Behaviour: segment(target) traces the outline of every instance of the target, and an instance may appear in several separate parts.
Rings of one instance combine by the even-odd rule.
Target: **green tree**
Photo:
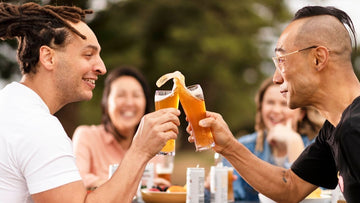
[[[187,85],[198,83],[202,85],[204,91],[207,109],[221,113],[234,133],[243,130],[252,131],[254,122],[254,94],[260,82],[267,76],[273,72],[274,68],[268,54],[275,41],[270,37],[279,35],[277,27],[284,21],[289,21],[290,15],[283,1],[273,0],[241,1],[225,0],[221,1],[213,0],[154,0],[150,1],[136,0],[109,3],[106,9],[98,13],[90,25],[97,35],[102,48],[102,57],[109,70],[120,65],[130,65],[138,67],[147,77],[154,91],[156,89],[155,82],[161,75],[178,70],[185,75]],[[82,103],[82,122],[89,123],[94,123],[94,118],[100,119],[100,97],[102,89],[98,81],[96,91],[98,96],[90,102]],[[168,83],[168,89],[173,84]]]

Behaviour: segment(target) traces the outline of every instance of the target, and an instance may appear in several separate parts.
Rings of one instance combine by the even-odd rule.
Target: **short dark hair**
[[[108,98],[111,91],[111,83],[117,79],[122,76],[130,76],[134,78],[141,84],[146,101],[145,114],[150,113],[152,109],[153,103],[150,94],[150,88],[148,83],[146,79],[143,75],[143,74],[133,67],[127,66],[121,66],[123,67],[116,68],[110,71],[105,80],[105,85],[103,93],[101,102],[102,116],[102,121],[101,121],[104,126],[106,131],[111,133],[116,136],[115,137],[116,139],[120,139],[125,138],[116,130],[114,125],[110,118],[108,111]]]
[[[63,47],[69,33],[68,29],[84,39],[86,39],[86,37],[76,30],[69,22],[76,23],[80,21],[84,21],[85,15],[94,12],[91,10],[84,10],[78,7],[62,6],[53,6],[49,5],[41,6],[32,2],[21,5],[16,5],[0,2],[0,38],[1,40],[17,38],[18,42],[17,56],[22,74],[33,72],[31,73],[36,73],[35,67],[39,60],[39,50],[41,46],[54,44],[58,46]]]
[[[329,7],[315,6],[307,6],[302,8],[296,12],[292,21],[296,21],[295,20],[304,18],[309,17],[323,15],[329,15],[337,18],[339,21],[350,29],[354,42],[355,50],[357,47],[357,42],[355,29],[352,21],[348,14],[341,10],[334,7],[328,6]]]

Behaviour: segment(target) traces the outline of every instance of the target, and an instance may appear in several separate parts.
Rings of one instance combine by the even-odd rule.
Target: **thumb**
[[[140,123],[135,134],[134,138],[140,136],[139,134],[143,133],[142,132],[142,131],[144,124],[144,116],[143,116],[140,121]]]
[[[199,121],[199,126],[204,127],[211,127],[211,125],[214,119],[212,117],[208,117],[206,118],[205,118]]]

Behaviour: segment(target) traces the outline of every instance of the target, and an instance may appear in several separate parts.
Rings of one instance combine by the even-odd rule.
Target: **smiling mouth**
[[[121,113],[122,116],[127,118],[131,118],[135,116],[136,115],[135,112],[131,111],[125,111]]]
[[[83,79],[83,80],[92,84],[95,85],[95,80],[93,79]]]
[[[283,122],[283,119],[271,117],[269,117],[269,120],[275,125]]]

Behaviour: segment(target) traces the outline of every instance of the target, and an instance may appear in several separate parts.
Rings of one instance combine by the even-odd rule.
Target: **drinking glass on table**
[[[181,104],[185,112],[187,118],[191,126],[194,136],[196,151],[201,151],[206,150],[211,148],[215,145],[213,137],[209,128],[199,127],[199,121],[206,117],[206,111],[204,98],[202,89],[200,85],[196,84],[185,88],[179,88],[179,96]]]
[[[236,201],[234,199],[233,183],[234,179],[233,176],[233,172],[234,168],[232,167],[226,167],[228,170],[228,203]]]
[[[170,108],[170,107],[174,108],[178,108],[179,100],[179,96],[176,90],[176,88],[172,89],[174,90],[156,90],[155,93],[155,110],[157,110],[165,108]],[[175,139],[169,139],[166,144],[159,153],[161,155],[169,155],[174,156],[175,154]]]
[[[156,163],[156,173],[159,178],[162,178],[170,182],[171,184],[171,174],[173,173],[174,165],[174,156],[165,156],[163,161],[158,163]]]

